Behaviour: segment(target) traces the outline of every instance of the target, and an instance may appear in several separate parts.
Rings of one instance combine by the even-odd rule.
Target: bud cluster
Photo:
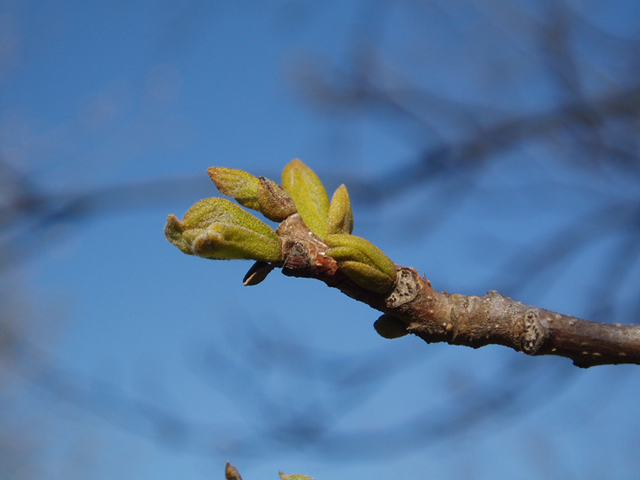
[[[259,211],[269,220],[280,222],[297,212],[308,228],[328,246],[327,255],[335,260],[340,270],[355,283],[369,290],[379,293],[385,293],[390,290],[396,279],[396,269],[394,263],[376,246],[364,239],[351,234],[353,229],[353,215],[347,189],[343,184],[336,190],[330,202],[324,186],[316,174],[298,158],[286,165],[282,173],[282,186],[264,177],[256,177],[242,170],[224,167],[212,167],[208,169],[209,176],[221,193],[234,198],[240,204],[248,208]],[[280,240],[272,228],[230,201],[219,198],[208,198],[197,203],[189,209],[181,221],[174,215],[169,215],[165,229],[165,237],[185,253],[212,259],[254,259],[256,263],[245,276],[244,285],[253,285],[260,283],[282,258]]]

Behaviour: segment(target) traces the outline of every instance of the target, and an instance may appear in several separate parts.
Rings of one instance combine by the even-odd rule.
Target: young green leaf
[[[313,233],[322,238],[326,235],[327,227],[327,220],[329,208],[329,200],[325,189],[320,180],[317,176],[311,169],[298,159],[295,159],[283,168],[282,179],[282,186],[292,197],[298,212],[305,223]]]
[[[369,265],[375,268],[375,264],[363,253],[361,251],[350,246],[339,246],[335,247],[331,247],[327,249],[326,254],[331,257],[338,262],[345,261],[355,261]]]
[[[281,248],[279,240],[268,237],[247,228],[219,222],[209,225],[205,233],[197,237],[193,243],[193,251],[194,255],[212,259],[250,259],[265,262],[274,262],[281,259]]]
[[[367,264],[354,261],[342,261],[337,263],[339,268],[343,273],[357,284],[366,289],[374,292],[383,294],[389,291],[393,284],[393,280],[378,269]]]
[[[335,192],[333,196],[329,207],[327,225],[327,234],[351,234],[353,229],[353,215],[347,188],[343,183]]]
[[[367,259],[369,264],[373,265],[395,282],[396,274],[395,264],[378,248],[370,242],[358,236],[345,234],[332,234],[324,237],[323,241],[330,247],[349,247],[364,255]],[[342,260],[350,260],[361,261],[359,258],[342,258]],[[329,251],[327,255],[332,256]]]
[[[395,264],[380,250],[371,243],[361,237],[345,234],[332,234],[326,236],[323,240],[329,247],[325,254],[334,259],[341,271],[357,284],[369,290],[379,293],[385,293],[392,287],[396,277]]]
[[[171,243],[179,248],[184,254],[193,254],[192,248],[193,238],[184,235],[185,229],[183,224],[174,214],[170,214],[167,219],[164,231],[166,239]]]
[[[217,222],[227,223],[247,228],[266,236],[271,236],[277,238],[272,228],[254,216],[237,205],[226,199],[220,198],[207,198],[196,203],[187,211],[182,221],[186,228],[206,228],[209,224]]]
[[[165,229],[165,235],[168,241],[180,248],[184,253],[196,255],[214,259],[251,259],[269,262],[280,261],[281,252],[280,242],[274,230],[263,222],[228,200],[220,198],[208,198],[196,203],[186,213],[181,221],[173,215],[169,215]]]
[[[240,204],[248,208],[260,211],[258,199],[258,178],[243,170],[224,167],[210,167],[207,171],[211,179],[222,194],[228,196],[235,198]]]

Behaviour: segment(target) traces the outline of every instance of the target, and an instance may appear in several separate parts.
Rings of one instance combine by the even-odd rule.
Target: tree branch
[[[376,293],[359,286],[342,273],[333,259],[325,254],[328,247],[309,230],[298,214],[283,220],[276,232],[282,244],[282,262],[277,264],[286,276],[315,278],[355,299],[399,320],[406,333],[415,334],[428,343],[443,342],[477,348],[491,344],[503,345],[530,355],[557,355],[571,358],[576,366],[584,368],[607,364],[640,364],[640,325],[602,324],[581,319],[522,304],[491,290],[482,297],[436,292],[426,278],[421,277],[415,269],[396,265],[397,279],[392,289],[386,294]]]

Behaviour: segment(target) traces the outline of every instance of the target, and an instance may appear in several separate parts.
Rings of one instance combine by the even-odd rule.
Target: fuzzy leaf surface
[[[225,167],[210,167],[207,171],[211,179],[222,194],[228,196],[235,198],[240,204],[248,208],[260,211],[258,199],[258,178],[243,170]]]
[[[220,198],[208,198],[196,203],[186,213],[181,221],[174,215],[169,215],[165,229],[166,239],[186,253],[216,259],[238,258],[243,259],[249,258],[262,261],[272,262],[280,259],[280,242],[274,230],[269,226],[241,208],[228,200]]]
[[[322,183],[318,177],[311,169],[298,159],[295,159],[284,167],[282,175],[282,186],[292,197],[298,212],[302,219],[312,232],[322,239],[325,235],[327,230],[327,222],[329,207],[329,199],[325,189]]]
[[[323,241],[330,247],[347,247],[358,252],[366,257],[368,261],[367,263],[375,267],[395,282],[396,272],[395,264],[377,247],[365,239],[354,235],[342,234],[332,234],[324,237]],[[355,258],[342,258],[342,260],[351,260],[361,262],[360,257],[353,256]],[[338,250],[342,253],[345,250]]]
[[[351,234],[353,230],[353,215],[348,192],[346,187],[343,183],[335,192],[331,200],[328,213],[327,228],[327,234]]]

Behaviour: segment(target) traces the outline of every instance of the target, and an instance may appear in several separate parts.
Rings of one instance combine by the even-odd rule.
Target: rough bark
[[[328,247],[311,232],[296,213],[282,222],[276,232],[282,243],[282,262],[278,265],[286,276],[315,278],[355,299],[402,321],[407,333],[413,333],[428,343],[441,342],[478,348],[490,344],[504,345],[529,355],[557,355],[571,358],[575,365],[583,368],[607,364],[640,364],[640,325],[603,324],[577,318],[522,304],[492,290],[482,297],[436,292],[426,278],[422,277],[412,268],[397,266],[397,280],[389,292],[380,294],[364,289],[353,282],[339,270],[334,260],[324,254]]]

